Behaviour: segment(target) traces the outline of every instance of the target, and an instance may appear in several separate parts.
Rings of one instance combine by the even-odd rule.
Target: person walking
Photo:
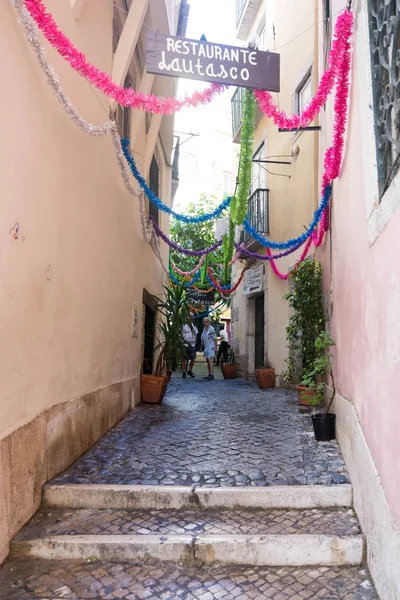
[[[196,377],[193,373],[193,368],[196,357],[196,346],[197,340],[198,330],[193,321],[194,317],[195,316],[193,312],[190,312],[188,322],[182,328],[182,334],[184,341],[184,353],[182,357],[182,378],[186,378],[186,372],[192,378]],[[188,365],[189,367],[188,371],[187,369]]]
[[[216,334],[214,329],[211,325],[210,319],[207,317],[203,318],[204,328],[201,336],[201,340],[204,347],[204,357],[206,358],[208,369],[208,375],[202,379],[214,380],[214,360],[216,353],[217,347]]]
[[[220,329],[219,337],[220,335],[220,341],[217,358],[217,366],[219,366],[221,358],[221,354],[223,357],[223,362],[227,362],[228,358],[228,348],[229,344],[228,335],[226,331],[223,326]]]

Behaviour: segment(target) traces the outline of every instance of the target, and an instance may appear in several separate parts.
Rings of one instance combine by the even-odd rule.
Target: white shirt
[[[220,341],[229,342],[228,335],[225,329],[224,329],[219,332]]]
[[[197,341],[197,338],[198,330],[194,324],[193,325],[185,324],[182,329],[182,334],[185,341],[187,343],[193,346],[195,346]]]

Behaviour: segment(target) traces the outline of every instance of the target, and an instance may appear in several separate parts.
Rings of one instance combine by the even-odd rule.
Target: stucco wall
[[[332,247],[327,239],[322,256],[328,290],[331,284],[331,330],[336,343],[336,362],[337,384],[340,395],[354,404],[364,434],[378,472],[397,526],[400,526],[400,447],[399,436],[400,418],[398,408],[397,378],[400,374],[400,321],[399,317],[400,273],[396,258],[400,249],[400,213],[394,211],[379,235],[371,237],[369,233],[371,225],[371,205],[376,212],[385,208],[385,196],[380,206],[377,202],[376,155],[373,134],[373,116],[371,98],[371,78],[369,62],[366,2],[355,2],[356,24],[354,42],[354,58],[349,117],[344,161],[340,177],[333,186]],[[397,178],[388,194],[399,197]],[[323,122],[324,130],[329,131],[331,110]],[[337,12],[346,3],[334,1],[333,14]],[[332,282],[328,280],[332,269]],[[376,195],[371,204],[371,195]]]
[[[2,2],[0,8],[0,38],[2,95],[0,99],[2,140],[0,148],[0,220],[2,224],[0,247],[0,357],[1,402],[0,407],[0,439],[11,435],[12,462],[3,457],[4,476],[16,481],[15,469],[29,448],[29,434],[32,438],[33,476],[43,483],[47,476],[47,467],[42,473],[40,465],[47,460],[48,444],[69,444],[84,451],[78,428],[70,427],[68,440],[64,434],[70,418],[72,403],[82,398],[82,406],[87,406],[88,395],[123,384],[130,386],[138,378],[141,365],[142,288],[156,294],[162,291],[163,273],[154,254],[142,237],[137,200],[129,195],[122,182],[110,137],[96,138],[81,132],[64,113],[47,84],[9,2]],[[69,2],[49,1],[48,6],[63,30],[97,67],[111,72],[112,3],[87,2],[80,20],[73,20]],[[91,122],[101,124],[108,118],[109,101],[98,92],[96,97],[87,82],[74,71],[50,48],[47,55],[60,76],[61,83],[82,115]],[[84,410],[76,417],[98,432],[87,436],[89,445],[107,430],[100,423],[114,424],[129,407],[121,388],[117,388],[118,400],[111,402],[103,395],[98,410]],[[161,197],[168,202],[170,197],[170,170],[161,157]],[[142,166],[146,141],[144,123],[136,145],[138,164]],[[138,306],[139,336],[132,337],[132,303]],[[46,430],[49,412],[55,406],[61,407],[50,433]],[[70,457],[59,461],[62,469],[78,456],[73,450]],[[25,517],[38,505],[31,497],[27,502]],[[0,485],[0,514],[8,487]],[[24,431],[25,443],[16,445],[17,431]],[[12,228],[18,222],[18,239],[14,239]],[[168,231],[168,219],[162,216],[162,228]],[[37,426],[42,433],[28,433]],[[50,477],[58,470],[52,465]]]

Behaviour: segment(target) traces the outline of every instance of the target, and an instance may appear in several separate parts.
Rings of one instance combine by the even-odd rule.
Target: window
[[[312,96],[312,87],[311,70],[310,70],[297,88],[296,91],[296,110],[297,114],[301,114],[301,113],[310,100]]]
[[[399,2],[395,0],[387,0],[383,2],[376,2],[376,0],[368,0],[371,58],[373,91],[375,132],[378,175],[379,194],[381,199],[399,170],[400,166],[400,80],[398,60],[400,53],[400,9]]]
[[[149,186],[152,191],[159,197],[159,167],[156,159],[153,154],[149,175]],[[157,206],[153,202],[149,201],[149,216],[152,216],[157,224],[159,224],[159,211]]]

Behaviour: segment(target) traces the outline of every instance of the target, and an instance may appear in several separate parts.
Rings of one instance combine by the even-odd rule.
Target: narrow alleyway
[[[89,483],[186,485],[207,486],[283,485],[348,483],[347,473],[336,441],[319,444],[315,441],[308,412],[302,414],[296,407],[296,394],[280,389],[264,391],[242,379],[224,380],[216,368],[216,380],[212,382],[202,380],[204,365],[200,364],[196,372],[200,375],[195,379],[182,380],[179,373],[175,373],[166,398],[160,406],[141,405],[68,471],[54,480],[59,483]]]
[[[174,375],[162,406],[140,405],[79,461],[45,487],[44,506],[15,539],[11,558],[0,571],[0,600],[79,599],[155,599],[216,600],[270,598],[276,600],[303,600],[317,598],[333,600],[374,600],[378,599],[363,562],[364,544],[357,519],[351,507],[351,486],[336,442],[315,443],[308,414],[299,410],[294,393],[280,389],[262,390],[242,379],[224,381],[219,374],[214,382],[203,381],[200,364],[195,381]]]

